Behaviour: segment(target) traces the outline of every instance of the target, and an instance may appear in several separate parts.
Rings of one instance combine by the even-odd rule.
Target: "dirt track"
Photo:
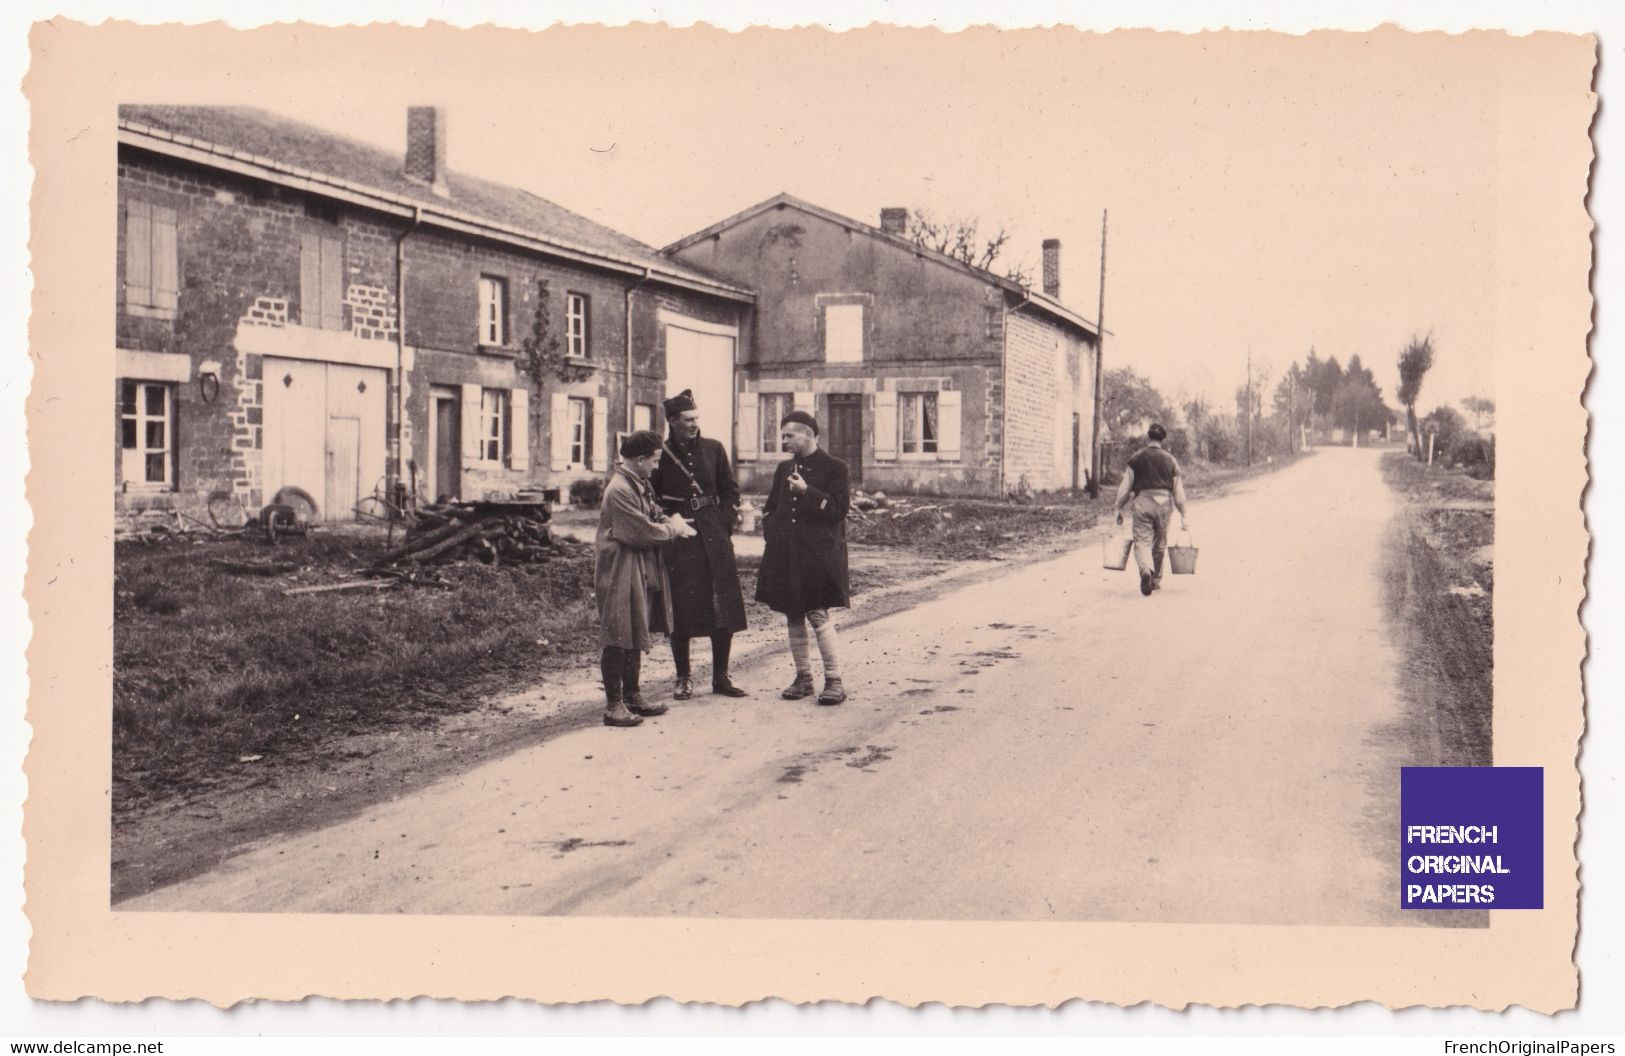
[[[1169,577],[1162,593],[1142,599],[1130,573],[1102,572],[1097,545],[963,586],[848,634],[845,653],[852,701],[836,710],[782,702],[770,694],[789,676],[777,655],[741,672],[757,695],[745,702],[703,697],[633,731],[583,728],[442,781],[337,826],[252,847],[212,872],[122,904],[125,909],[263,910],[976,919],[1039,919],[1373,924],[1473,923],[1477,918],[1397,911],[1397,766],[1429,759],[1400,683],[1402,666],[1383,582],[1397,500],[1379,476],[1376,452],[1332,450],[1192,508],[1202,559],[1197,577]]]

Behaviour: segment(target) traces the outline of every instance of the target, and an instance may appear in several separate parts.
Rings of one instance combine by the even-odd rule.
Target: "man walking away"
[[[700,435],[700,414],[690,389],[663,401],[669,429],[664,458],[650,479],[664,511],[689,519],[698,536],[671,543],[665,556],[671,587],[674,622],[670,640],[676,671],[675,700],[691,698],[690,638],[709,637],[712,649],[712,687],[715,694],[744,698],[748,693],[733,684],[728,673],[733,633],[746,629],[746,614],[731,537],[737,525],[740,491],[722,442]]]
[[[1147,432],[1147,444],[1129,459],[1116,499],[1116,524],[1123,524],[1123,509],[1132,501],[1134,555],[1140,574],[1140,591],[1147,596],[1160,587],[1169,521],[1174,508],[1178,509],[1183,529],[1189,528],[1183,479],[1177,459],[1164,448],[1166,429],[1159,423],[1152,423]]]
[[[818,447],[819,426],[811,414],[797,410],[781,420],[781,438],[792,455],[777,467],[763,514],[764,551],[755,598],[786,617],[795,674],[794,682],[780,695],[785,699],[802,699],[814,693],[809,636],[816,638],[826,682],[817,702],[822,705],[837,705],[847,699],[839,668],[837,633],[830,609],[849,606],[849,580],[845,522],[850,503],[848,466]]]

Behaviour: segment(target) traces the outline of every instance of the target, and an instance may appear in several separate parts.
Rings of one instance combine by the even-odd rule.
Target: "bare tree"
[[[910,213],[905,237],[920,247],[934,251],[981,270],[991,270],[1008,243],[1009,235],[1003,227],[998,228],[990,238],[981,237],[977,218],[939,220],[923,210]],[[1026,287],[1032,286],[1031,269],[1017,262],[1005,270],[1005,277]]]

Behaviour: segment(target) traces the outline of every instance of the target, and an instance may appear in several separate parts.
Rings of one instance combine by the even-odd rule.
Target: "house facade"
[[[1024,487],[1037,490],[1081,487],[1086,481],[1092,423],[1095,326],[1059,302],[1059,242],[1044,243],[1044,290],[1032,291],[1011,280],[917,246],[905,236],[906,210],[884,209],[877,228],[786,195],[780,195],[669,245],[663,252],[676,261],[757,291],[753,340],[742,346],[735,412],[735,453],[746,486],[764,487],[781,455],[777,424],[790,408],[811,410],[822,423],[824,446],[851,466],[855,480],[865,489],[998,496]]]
[[[258,111],[234,108],[122,107],[119,120],[115,474],[116,508],[128,514],[158,507],[200,517],[222,506],[253,511],[276,498],[297,499],[320,520],[349,520],[367,496],[407,490],[421,499],[500,497],[536,485],[564,486],[608,472],[617,433],[658,423],[657,408],[673,376],[731,408],[736,350],[749,342],[753,294],[540,198],[447,170],[445,115],[432,108],[411,108],[404,157]],[[531,349],[548,344],[557,352],[538,361]]]

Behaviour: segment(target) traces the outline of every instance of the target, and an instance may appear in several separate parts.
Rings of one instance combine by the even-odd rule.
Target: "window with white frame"
[[[654,404],[639,403],[634,405],[632,425],[633,430],[653,430]]]
[[[132,314],[169,319],[175,318],[178,294],[178,263],[177,214],[174,209],[132,199],[126,205],[124,279],[125,309]]]
[[[860,304],[837,304],[823,306],[824,334],[824,358],[827,363],[857,363],[863,360],[864,305]]]
[[[480,276],[478,289],[479,295],[478,341],[481,346],[503,346],[506,342],[505,322],[506,308],[506,281],[500,278],[491,276]]]
[[[592,425],[592,403],[590,399],[571,397],[568,402],[568,411],[567,424],[569,440],[569,461],[572,466],[583,467],[589,465],[592,454],[591,447]]]
[[[765,455],[784,451],[780,424],[793,408],[793,395],[765,393],[759,396],[761,438],[760,439],[760,451]]]
[[[507,390],[486,388],[481,390],[479,457],[482,461],[503,464],[507,462],[509,443],[509,394]]]
[[[904,455],[935,455],[938,450],[938,393],[898,393],[898,417],[900,437],[899,451]]]
[[[587,295],[576,293],[566,293],[566,354],[573,358],[586,358],[589,352],[588,329],[589,322],[590,300]]]
[[[121,458],[122,479],[125,484],[160,488],[174,486],[174,409],[173,388],[170,384],[124,380],[121,384]]]

